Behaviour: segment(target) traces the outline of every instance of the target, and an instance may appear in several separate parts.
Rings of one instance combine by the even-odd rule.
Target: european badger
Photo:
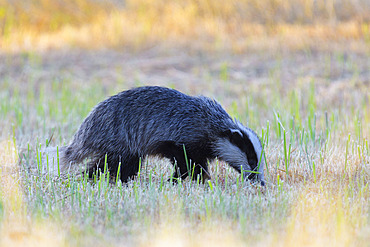
[[[247,178],[260,181],[264,186],[264,162],[261,143],[255,132],[230,117],[217,101],[202,96],[196,97],[189,96],[175,90],[156,86],[147,86],[124,91],[101,102],[93,109],[78,129],[69,145],[59,148],[59,157],[62,171],[88,158],[87,170],[91,173],[97,169],[103,169],[106,157],[109,171],[116,175],[118,171],[119,163],[121,163],[119,174],[121,181],[125,182],[136,175],[139,169],[139,157],[144,158],[149,155],[158,155],[169,159],[176,168],[173,177],[185,179],[191,173],[194,180],[200,173],[205,178],[209,178],[207,162],[216,158],[226,162]],[[47,148],[45,152],[49,154],[49,160],[56,155],[56,148]],[[185,152],[189,162],[185,161]],[[249,172],[254,171],[258,173]]]

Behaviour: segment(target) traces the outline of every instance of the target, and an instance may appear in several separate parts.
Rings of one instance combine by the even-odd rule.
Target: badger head
[[[262,186],[265,184],[264,177],[264,157],[261,143],[256,133],[250,129],[244,126],[240,123],[236,121],[236,127],[225,130],[222,135],[216,142],[215,148],[216,154],[218,158],[226,162],[235,169],[239,172],[243,173],[243,177],[250,180],[255,181],[260,181]]]

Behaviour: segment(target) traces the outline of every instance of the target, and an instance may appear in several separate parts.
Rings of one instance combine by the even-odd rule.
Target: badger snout
[[[251,181],[253,183],[258,183],[258,182],[262,185],[260,186],[265,186],[265,182],[263,178],[263,175],[259,173],[251,172],[244,172],[243,177],[244,175],[245,179]]]

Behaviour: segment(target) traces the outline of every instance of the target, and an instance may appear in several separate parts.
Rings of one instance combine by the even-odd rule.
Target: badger
[[[190,175],[195,180],[200,174],[203,178],[210,179],[208,163],[216,158],[227,163],[247,179],[258,182],[264,185],[264,160],[262,145],[256,133],[243,125],[238,120],[233,120],[217,101],[203,96],[190,96],[173,89],[156,86],[146,86],[123,91],[97,104],[88,115],[74,135],[70,144],[59,148],[57,153],[57,148],[47,148],[45,153],[55,161],[58,154],[60,170],[66,171],[68,167],[79,166],[84,160],[88,174],[92,174],[98,169],[103,169],[106,164],[111,174],[118,174],[122,182],[126,182],[138,174],[140,159],[149,156],[158,156],[169,159],[175,168],[171,179],[184,179]]]

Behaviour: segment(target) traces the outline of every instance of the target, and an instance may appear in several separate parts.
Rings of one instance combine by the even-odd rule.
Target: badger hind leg
[[[130,179],[133,179],[137,174],[139,170],[139,155],[127,154],[108,153],[99,156],[95,159],[89,162],[87,172],[90,178],[93,178],[95,174],[95,176],[99,176],[99,171],[104,172],[105,168],[115,180],[118,172],[119,177],[122,182],[126,182]]]
[[[133,179],[137,174],[139,170],[140,166],[140,160],[139,155],[133,154],[128,154],[130,155],[123,156],[122,159],[120,170],[120,178],[122,182],[127,182],[129,178],[130,179]]]

